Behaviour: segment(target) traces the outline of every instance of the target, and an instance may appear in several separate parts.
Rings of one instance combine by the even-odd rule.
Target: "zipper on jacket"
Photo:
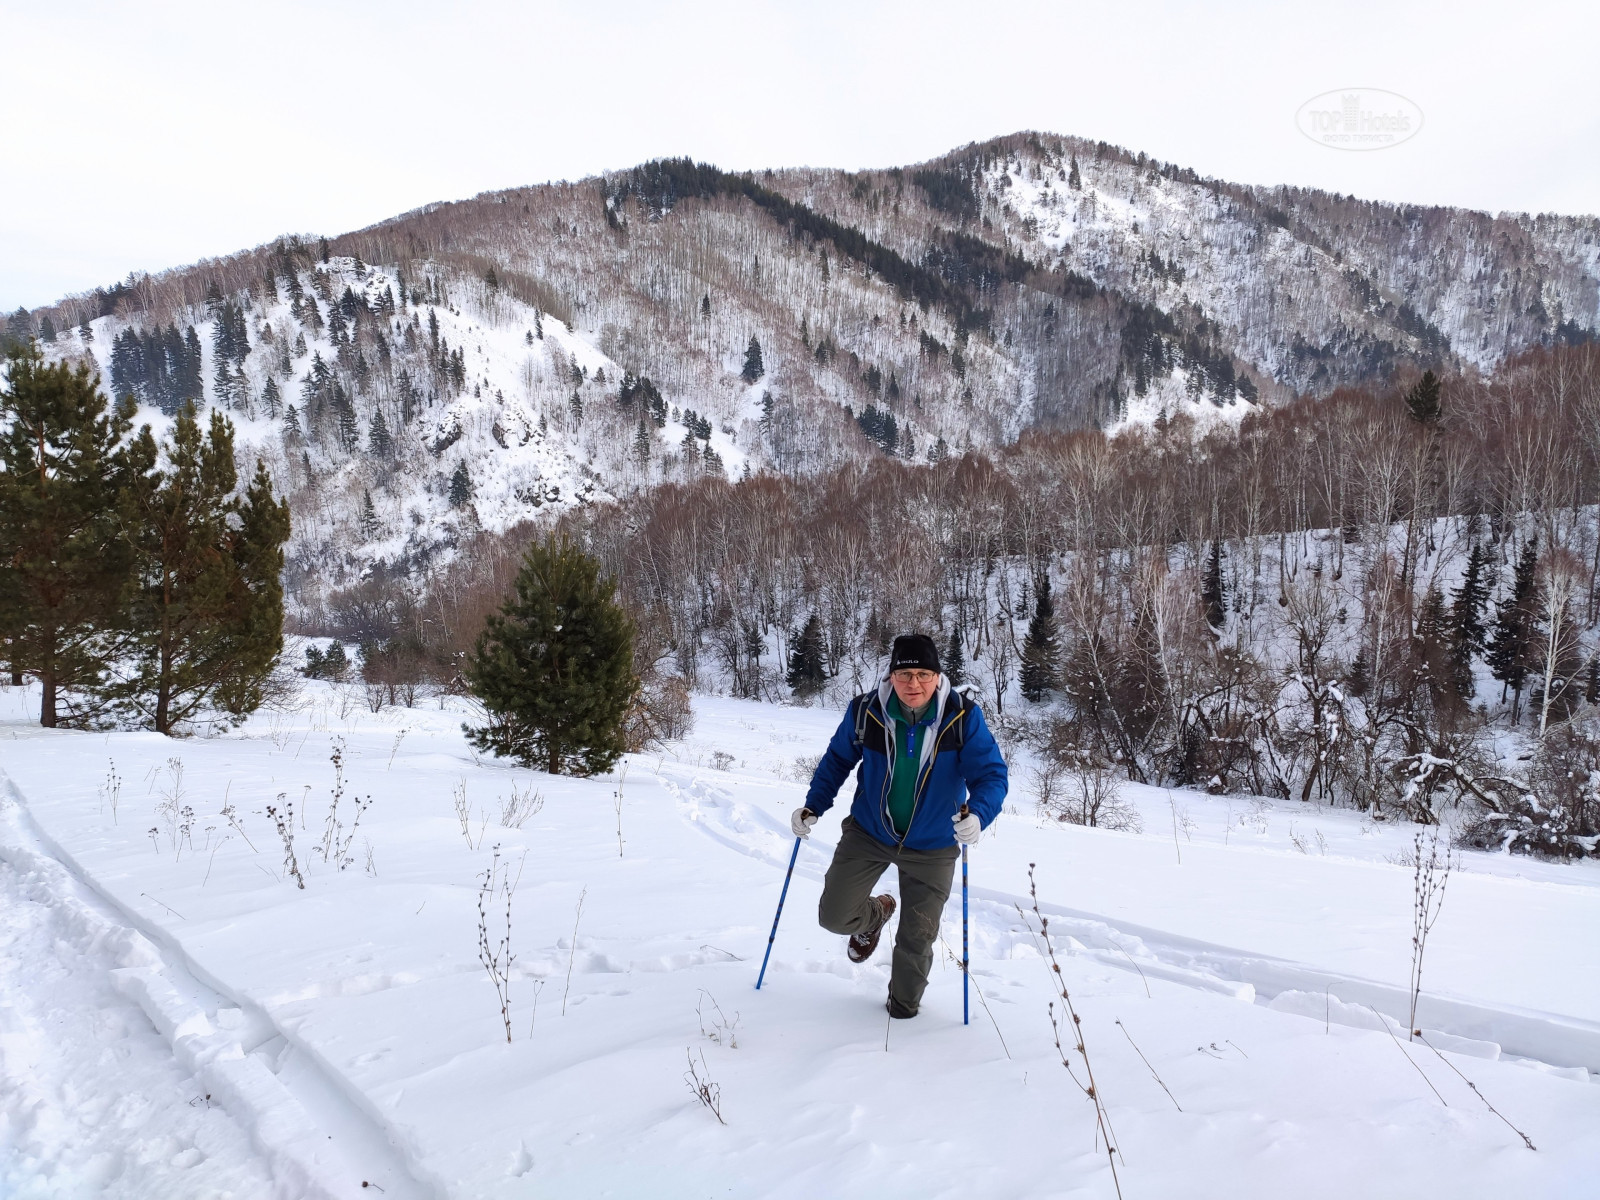
[[[944,735],[964,715],[965,709],[958,709],[954,718],[944,724],[936,733],[933,753],[929,757],[928,766],[914,789],[913,805],[905,833],[897,836],[896,850],[904,849],[904,844],[914,823],[916,813],[939,753],[939,745]],[[895,759],[892,735],[885,725],[885,732],[890,744],[889,761],[891,772],[886,774],[880,801],[881,814],[887,829],[894,834],[894,825],[890,816],[887,802]],[[869,707],[868,716],[872,715]]]

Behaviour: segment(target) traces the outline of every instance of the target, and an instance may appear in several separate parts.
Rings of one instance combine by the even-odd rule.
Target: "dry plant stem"
[[[217,851],[226,843],[226,841],[231,839],[231,834],[219,840],[218,846],[212,849],[208,861],[208,868],[202,883],[203,888],[208,882],[209,878]]]
[[[344,793],[343,765],[345,745],[343,737],[332,738],[330,758],[334,771],[334,784],[323,837],[319,848],[325,864],[331,861],[337,844],[341,827],[338,816],[339,805]]]
[[[576,949],[576,943],[586,891],[586,887],[581,890],[577,906],[572,940],[569,950],[569,961],[563,994],[562,1015],[565,1015]]]
[[[1173,1102],[1179,1113],[1183,1111],[1170,1090],[1133,1040],[1123,1023],[1118,1019],[1114,1022],[1123,1032],[1130,1044],[1150,1071],[1152,1075]]]
[[[1435,1047],[1434,1047],[1418,1034],[1419,1039],[1431,1050],[1472,1090],[1491,1112],[1517,1134],[1528,1148],[1533,1151],[1537,1149],[1527,1134],[1513,1124],[1490,1103],[1474,1082],[1469,1079]]]
[[[1448,1104],[1417,1063],[1410,1056],[1389,1028],[1388,1024],[1377,1010],[1369,1005],[1369,1009],[1373,1012],[1386,1032],[1407,1061],[1425,1081],[1444,1107],[1448,1107]]]
[[[304,878],[299,867],[294,849],[293,822],[293,802],[285,802],[285,811],[281,813],[275,806],[267,806],[266,815],[274,822],[285,852],[284,865],[286,873],[292,874],[301,890],[305,888]],[[279,793],[278,799],[284,802],[285,794]]]
[[[1177,864],[1181,866],[1181,849],[1179,846],[1175,802],[1169,790],[1168,797],[1172,820],[1175,852],[1177,856]]]
[[[493,849],[492,865],[482,874],[477,898],[479,958],[489,975],[496,991],[507,1043],[512,1041],[509,986],[511,969],[516,957],[511,950],[511,903],[514,889],[507,880],[499,880],[500,849],[497,844]],[[497,943],[491,943],[488,928],[487,905],[494,897],[497,887],[504,892],[506,907],[504,933]]]
[[[114,823],[118,824],[118,806],[122,781],[115,768],[113,760],[108,758],[108,770],[102,794],[109,799]]]
[[[990,1008],[975,978],[969,974],[968,978],[994,1028],[1003,1050],[1008,1060],[1012,1057],[1009,1053],[1009,1049]],[[946,941],[945,946],[949,960],[961,965]],[[942,934],[940,942],[945,942]]]
[[[1103,1138],[1115,1190],[1119,1200],[1122,1196],[1116,1163],[1117,1157],[1120,1153],[1101,1094],[1095,1079],[1083,1035],[1081,1021],[1076,1011],[1048,934],[1048,920],[1039,908],[1034,872],[1035,864],[1030,863],[1028,872],[1033,913],[1040,923],[1041,938],[1050,962],[1054,986],[1072,1023],[1073,1048],[1082,1061],[1088,1084],[1079,1080],[1061,1043],[1060,1030],[1054,1012],[1054,1001],[1050,1002],[1049,1011],[1058,1056],[1074,1082],[1095,1105],[1097,1133]]]
[[[545,982],[544,978],[534,979],[533,988],[533,999],[531,1011],[529,1038],[531,1039],[536,1025],[537,1006],[539,995]]]
[[[712,1082],[701,1050],[699,1067],[697,1069],[693,1053],[686,1046],[686,1057],[689,1069],[685,1074],[685,1082],[700,1102],[715,1115],[720,1124],[727,1125],[720,1111],[720,1085]]]
[[[1441,872],[1438,858],[1438,826],[1434,826],[1426,862],[1421,854],[1422,835],[1419,830],[1414,836],[1414,866],[1413,947],[1410,984],[1410,1008],[1407,1038],[1414,1039],[1420,1035],[1417,1021],[1426,939],[1440,913],[1450,870],[1448,848]]]
[[[402,728],[397,733],[391,751],[391,755],[386,766],[386,772],[392,767],[392,763],[400,745],[409,730]]]
[[[155,897],[145,892],[141,892],[141,896],[148,898],[160,905],[173,915],[185,920],[188,919]]]
[[[245,833],[239,820],[236,809],[229,803],[223,807],[221,815],[225,817],[233,828],[250,847],[253,852],[260,853]]]
[[[624,763],[619,773],[617,784],[614,794],[614,801],[617,823],[617,837],[619,853],[619,857],[623,857],[622,810],[624,799],[623,787],[627,771],[627,764]]]
[[[1117,943],[1113,941],[1113,945],[1134,966],[1144,984],[1147,994],[1147,998],[1151,998],[1151,992],[1147,980],[1138,964],[1126,950]]]

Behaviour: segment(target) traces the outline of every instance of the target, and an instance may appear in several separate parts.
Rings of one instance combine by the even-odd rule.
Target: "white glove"
[[[812,827],[816,824],[818,819],[817,815],[807,808],[803,807],[794,811],[791,817],[791,829],[795,836],[803,839],[808,838]]]
[[[977,816],[969,811],[964,816],[959,813],[952,818],[954,827],[954,835],[958,843],[965,845],[974,845],[979,839],[982,832],[981,822]]]

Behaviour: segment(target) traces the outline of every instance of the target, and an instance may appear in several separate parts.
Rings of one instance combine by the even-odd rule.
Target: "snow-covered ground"
[[[1456,860],[1428,949],[1420,1023],[1444,1057],[1381,1028],[1378,1013],[1404,1021],[1411,932],[1413,831],[1313,807],[1130,787],[1144,831],[1121,833],[1059,824],[1036,814],[1019,761],[1008,810],[972,854],[973,1024],[962,1028],[959,891],[945,914],[948,948],[916,1021],[886,1020],[887,951],[857,968],[814,916],[841,807],[802,848],[764,988],[753,989],[792,844],[786,818],[803,796],[801,761],[819,753],[839,713],[697,697],[694,733],[664,753],[629,757],[625,778],[555,779],[473,754],[456,707],[371,712],[330,685],[308,685],[299,712],[260,714],[235,735],[203,741],[39,730],[30,689],[0,690],[0,1192],[8,1196],[355,1196],[476,1198],[539,1196],[1113,1196],[1090,1106],[1059,1064],[1047,1013],[1052,979],[1025,919],[1030,861],[1121,1150],[1125,1197],[1592,1196],[1600,1145],[1599,869],[1467,853]],[[491,980],[478,960],[478,880],[496,848],[512,883],[510,1045]],[[323,858],[336,738],[345,744],[344,871]],[[720,1089],[722,1125],[685,1085],[686,1057]],[[517,829],[499,823],[513,789],[537,789],[543,804]],[[292,806],[298,889],[266,808]],[[505,888],[486,904],[491,948],[503,937]],[[1451,1067],[1538,1146],[1531,1152]]]

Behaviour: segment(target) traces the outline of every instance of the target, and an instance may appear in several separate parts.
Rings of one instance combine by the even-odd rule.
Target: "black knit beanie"
[[[893,643],[889,670],[914,669],[928,670],[937,673],[941,671],[938,649],[930,636],[919,634],[898,636]]]

